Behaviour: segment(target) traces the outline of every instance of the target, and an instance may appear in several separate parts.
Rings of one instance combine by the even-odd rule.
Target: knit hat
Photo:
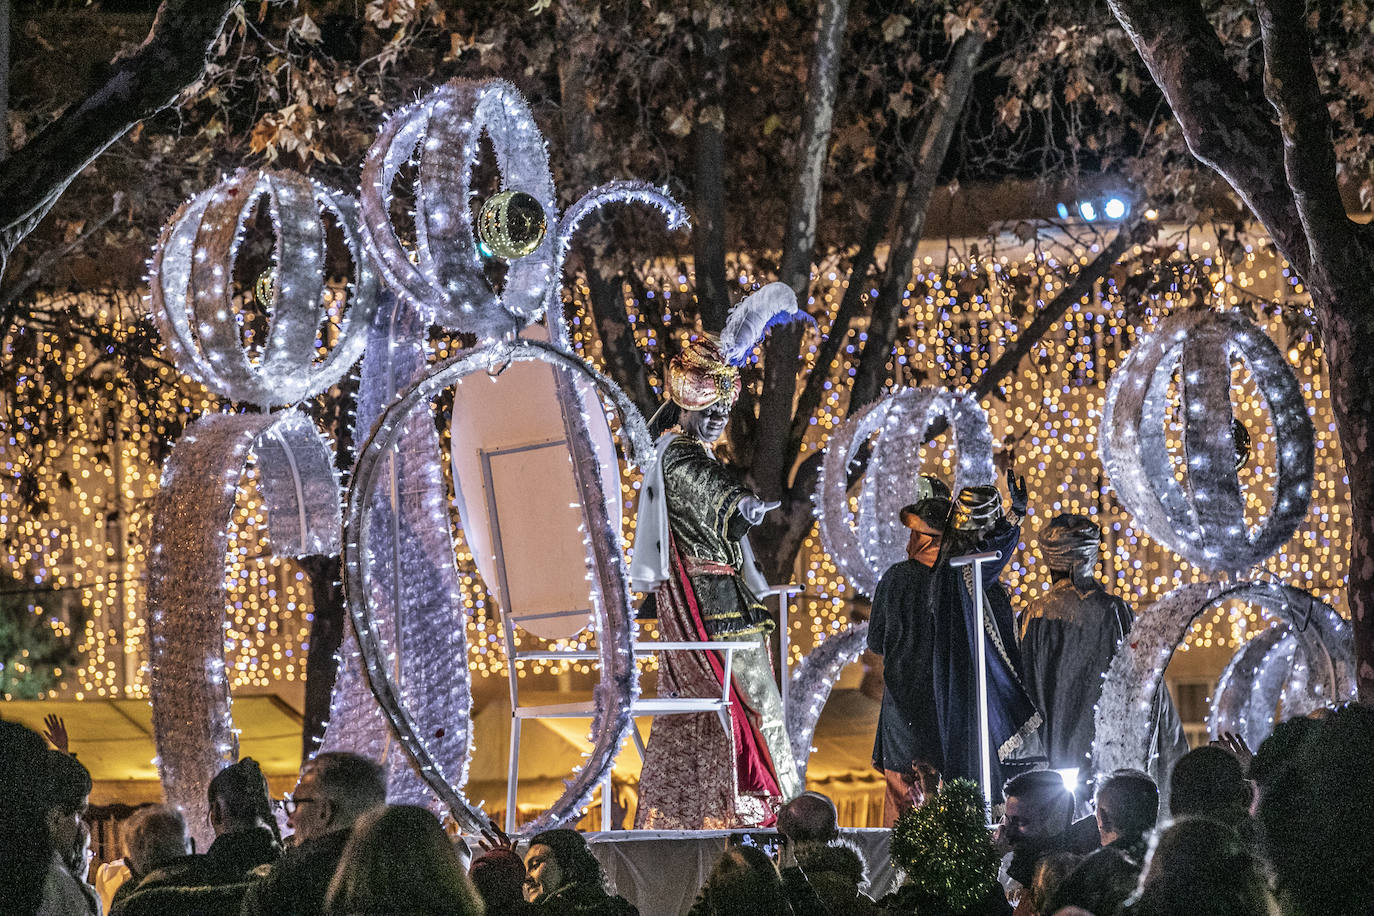
[[[472,880],[488,909],[493,910],[512,904],[523,899],[523,886],[526,876],[526,870],[520,857],[513,849],[497,848],[484,853],[473,860],[469,872]]]

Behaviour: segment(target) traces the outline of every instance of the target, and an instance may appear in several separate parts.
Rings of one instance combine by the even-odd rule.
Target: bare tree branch
[[[239,5],[239,0],[164,0],[148,35],[137,52],[114,63],[107,79],[0,164],[0,234],[5,252],[12,251],[54,205],[73,179],[109,146],[140,121],[171,105],[183,90],[203,74],[206,61],[231,11]]]
[[[798,398],[787,446],[790,464],[795,461],[815,410],[819,407],[824,388],[846,339],[852,321],[862,310],[863,292],[867,285],[867,275],[874,263],[877,244],[884,238],[894,204],[891,195],[884,195],[875,202],[864,237],[851,265],[849,281],[829,330],[820,343],[815,363]]]
[[[1243,82],[1225,59],[1220,40],[1197,0],[1161,3],[1156,0],[1108,0],[1111,9],[1123,26],[1171,107],[1193,155],[1224,177],[1270,232],[1283,255],[1305,277],[1311,266],[1311,256],[1290,188],[1282,181],[1281,140],[1278,128],[1259,110]]]
[[[1302,0],[1258,0],[1256,6],[1261,27],[1265,64],[1265,93],[1278,114],[1287,183],[1312,252],[1312,268],[1323,273],[1323,283],[1335,292],[1361,275],[1351,267],[1368,262],[1365,232],[1347,217],[1337,182],[1337,162],[1332,139],[1332,124],[1310,60],[1307,29],[1304,20],[1306,5]]]
[[[87,242],[101,233],[106,225],[123,209],[124,199],[122,193],[116,193],[112,208],[97,220],[89,224],[79,233],[63,245],[46,250],[32,262],[14,282],[0,293],[0,341],[4,340],[20,316],[19,302],[46,277],[50,271]]]
[[[979,401],[995,392],[1003,381],[1014,372],[1021,361],[1050,329],[1057,324],[1067,310],[1092,292],[1097,282],[1106,276],[1130,246],[1141,243],[1154,234],[1156,224],[1142,220],[1121,228],[1116,235],[1089,264],[1083,266],[1052,300],[1037,310],[1033,318],[1011,343],[1006,346],[995,361],[982,373],[971,390]]]

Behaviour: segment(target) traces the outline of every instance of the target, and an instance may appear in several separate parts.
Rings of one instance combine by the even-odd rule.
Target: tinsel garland
[[[997,882],[999,862],[988,827],[988,814],[981,789],[973,780],[958,778],[944,784],[937,793],[922,806],[904,812],[893,827],[890,850],[893,863],[905,877],[896,897],[902,909],[922,914],[959,914],[976,907],[987,899]]]
[[[1190,309],[1173,314],[1137,343],[1110,378],[1099,436],[1101,460],[1120,501],[1152,538],[1207,572],[1239,572],[1257,565],[1282,545],[1303,521],[1310,501],[1314,466],[1314,431],[1299,384],[1281,352],[1264,333],[1240,313]],[[1274,504],[1256,529],[1247,524],[1236,465],[1231,395],[1232,360],[1243,361],[1269,407],[1278,449]],[[1168,444],[1172,383],[1177,385],[1184,429],[1184,462],[1178,469]]]
[[[1120,768],[1148,769],[1153,723],[1150,712],[1166,666],[1194,619],[1226,600],[1239,600],[1258,605],[1288,626],[1309,663],[1310,692],[1328,705],[1355,697],[1354,648],[1349,625],[1330,607],[1305,591],[1267,581],[1240,581],[1185,584],[1152,604],[1137,618],[1110,664],[1095,712],[1094,771],[1101,775]]]
[[[309,418],[293,410],[275,414],[208,414],[187,427],[165,466],[160,489],[154,501],[148,578],[150,691],[159,769],[167,802],[184,810],[191,833],[206,848],[211,840],[206,799],[210,779],[238,756],[224,652],[227,596],[224,580],[229,527],[240,480],[251,450],[255,451],[267,511],[274,555],[284,556],[338,551],[340,496],[333,465],[333,453]]]
[[[835,683],[845,668],[860,657],[867,645],[868,620],[854,622],[847,630],[829,636],[812,649],[793,670],[789,684],[787,720],[786,725],[800,779],[805,780],[816,725]]]
[[[993,463],[991,433],[985,413],[969,393],[930,387],[916,387],[896,391],[847,419],[828,441],[813,501],[817,505],[819,530],[823,545],[855,590],[871,597],[885,569],[904,559],[909,532],[900,521],[899,510],[915,498],[917,480],[922,470],[921,454],[929,430],[942,421],[952,430],[958,453],[953,491],[973,485],[996,485],[997,477]],[[867,468],[859,484],[857,515],[849,510],[848,468],[870,437],[874,437]]]

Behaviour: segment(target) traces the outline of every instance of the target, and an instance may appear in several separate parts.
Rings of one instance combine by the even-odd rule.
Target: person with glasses
[[[248,889],[241,908],[241,916],[316,916],[324,911],[325,897],[352,831],[362,817],[386,804],[386,781],[380,764],[354,753],[335,752],[319,754],[303,767],[295,790],[285,801],[292,844],[264,877]]]

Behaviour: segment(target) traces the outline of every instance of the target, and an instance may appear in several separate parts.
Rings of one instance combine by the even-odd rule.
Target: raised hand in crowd
[[[63,719],[55,714],[48,714],[44,719],[45,730],[43,735],[55,749],[64,753],[70,753],[69,746],[69,735]]]

